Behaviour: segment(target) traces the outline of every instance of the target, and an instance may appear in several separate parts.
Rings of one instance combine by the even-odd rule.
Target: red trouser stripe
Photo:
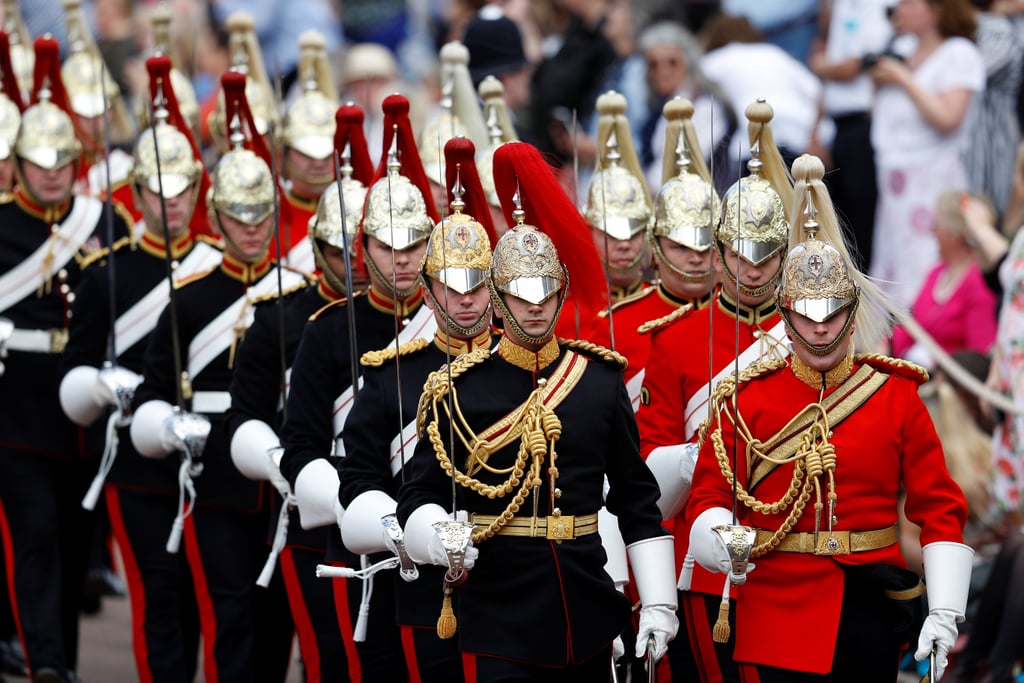
[[[722,683],[723,679],[712,634],[712,627],[708,619],[707,607],[704,593],[681,591],[682,600],[688,627],[687,632],[691,644],[691,648],[703,683]]]
[[[214,649],[217,629],[216,616],[199,548],[193,515],[189,515],[184,522],[183,534],[188,562],[191,567],[203,643],[204,672],[206,683],[220,683]]]
[[[152,683],[153,677],[149,664],[148,644],[145,631],[145,622],[146,604],[145,585],[125,526],[117,489],[112,486],[104,486],[104,492],[107,509],[113,535],[117,542],[121,555],[129,591],[129,597],[132,614],[132,633],[133,647],[140,683]]]
[[[414,631],[412,627],[408,626],[400,626],[400,631],[402,646],[405,656],[410,679],[410,683],[423,683],[419,673],[415,642]]]
[[[286,545],[278,557],[293,620],[296,630],[303,662],[306,679],[309,683],[319,683],[323,677],[320,668],[320,654],[315,632],[306,604],[290,547]]]
[[[332,578],[335,607],[338,618],[340,632],[346,649],[350,680],[354,683],[361,683],[361,666],[359,656],[355,646],[353,627],[350,615],[348,592],[348,579]],[[334,566],[346,566],[339,563]]]
[[[21,624],[15,585],[15,570],[13,542],[6,513],[1,498],[0,501],[0,535],[2,539],[8,592],[16,629],[22,646],[24,659],[29,671],[32,670]]]

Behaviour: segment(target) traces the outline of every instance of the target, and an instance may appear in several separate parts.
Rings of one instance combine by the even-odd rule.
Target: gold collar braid
[[[709,418],[701,427],[701,442],[704,438],[714,415],[720,427],[710,432],[716,458],[720,469],[727,482],[736,492],[736,498],[752,511],[768,515],[777,515],[789,508],[789,515],[767,541],[754,546],[750,558],[760,557],[775,549],[800,518],[813,491],[815,495],[815,541],[821,528],[821,517],[825,507],[822,492],[822,478],[827,480],[827,509],[826,526],[831,537],[837,499],[834,477],[836,458],[834,446],[827,441],[830,431],[828,413],[820,402],[811,403],[803,408],[779,433],[784,433],[807,413],[815,416],[800,436],[799,446],[792,455],[774,459],[765,446],[773,440],[762,441],[755,438],[741,415],[731,413],[732,399],[738,384],[783,367],[785,361],[774,360],[754,364],[740,373],[738,378],[733,376],[726,377],[717,385],[711,399]],[[735,438],[746,442],[745,455],[748,466],[756,460],[771,462],[778,465],[793,463],[794,467],[789,487],[779,500],[769,503],[759,500],[749,493],[743,485],[737,482],[721,431],[721,425],[728,421],[735,425]]]
[[[798,355],[792,354],[791,368],[795,376],[810,387],[819,390],[832,388],[843,382],[852,374],[854,353],[852,344],[850,344],[847,355],[834,367],[824,372],[820,372],[811,368],[802,361]]]
[[[498,353],[502,359],[515,366],[531,372],[539,371],[547,367],[558,358],[560,351],[557,339],[553,337],[549,340],[537,351],[533,351],[515,343],[506,336],[502,336],[498,345]]]
[[[473,431],[461,410],[456,389],[451,381],[472,366],[490,357],[489,349],[481,348],[455,360],[448,366],[431,373],[426,382],[420,406],[431,413],[425,432],[443,469],[458,484],[488,498],[503,498],[516,490],[505,510],[487,527],[473,531],[472,539],[475,544],[493,536],[518,512],[528,496],[542,485],[541,473],[545,458],[550,453],[547,471],[553,509],[558,475],[555,443],[561,436],[561,423],[554,410],[575,386],[587,366],[587,360],[575,353],[566,354],[556,373],[561,381],[538,379],[537,386],[522,404],[498,422],[479,434]],[[448,455],[439,427],[439,407],[443,409],[455,434],[468,453],[464,472],[457,469]],[[500,468],[489,465],[489,457],[517,440],[520,446],[515,459],[510,467]],[[488,485],[473,476],[482,470],[496,475],[508,475],[499,485]],[[538,501],[535,495],[533,503],[535,516]]]

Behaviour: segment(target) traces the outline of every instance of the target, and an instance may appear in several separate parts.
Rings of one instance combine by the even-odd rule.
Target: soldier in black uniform
[[[482,348],[460,357],[428,378],[421,401],[421,433],[398,501],[398,519],[403,523],[408,551],[414,560],[449,567],[445,592],[457,591],[457,610],[438,621],[439,636],[453,636],[456,624],[461,651],[474,655],[477,680],[514,681],[609,680],[612,664],[612,641],[630,624],[630,604],[602,569],[606,558],[598,532],[597,513],[603,504],[616,516],[629,554],[642,605],[638,633],[640,655],[651,636],[653,656],[659,658],[678,628],[672,542],[659,525],[658,486],[640,456],[637,427],[623,381],[621,356],[587,342],[555,339],[554,328],[566,296],[567,275],[550,235],[524,223],[524,211],[516,210],[517,225],[498,241],[488,285],[504,330],[496,354]],[[507,210],[517,189],[535,205],[562,206],[552,201],[560,189],[536,149],[524,143],[507,143],[495,151],[494,168],[500,197]],[[560,238],[572,244],[588,235],[577,213],[554,214]],[[452,506],[469,515],[469,523],[449,521]],[[466,528],[463,545],[453,541],[463,524]],[[435,532],[435,524],[450,526],[446,534]]]
[[[129,178],[146,225],[136,244],[124,237],[108,252],[95,255],[75,291],[69,340],[62,364],[61,402],[67,416],[79,425],[107,425],[107,439],[99,471],[91,490],[90,510],[103,485],[104,502],[126,571],[132,608],[134,653],[140,679],[162,683],[194,679],[198,650],[198,617],[185,556],[165,551],[166,534],[177,512],[177,465],[170,460],[144,460],[132,447],[127,428],[132,391],[141,379],[146,344],[170,296],[166,259],[172,259],[176,281],[215,267],[222,259],[220,248],[207,239],[193,241],[189,229],[203,171],[187,137],[168,120],[181,119],[169,76],[170,64],[166,57],[153,57],[146,63],[167,104],[156,107],[156,125],[142,132],[136,144]],[[114,413],[105,416],[107,406],[115,408]],[[110,357],[110,349],[116,350],[116,359]]]
[[[280,458],[278,432],[286,416],[281,382],[290,372],[303,331],[310,317],[329,304],[346,302],[346,270],[354,263],[349,255],[353,253],[367,187],[352,175],[353,165],[343,155],[340,182],[330,184],[321,195],[316,212],[309,223],[309,235],[320,273],[316,282],[278,298],[276,291],[257,307],[255,318],[237,354],[231,389],[231,408],[226,415],[233,462],[242,474],[252,479],[270,481],[281,495],[274,497],[274,508],[271,515],[274,547],[263,577],[279,561],[297,634],[307,682],[359,680],[351,674],[335,607],[331,582],[316,577],[316,565],[323,560],[329,533],[335,525],[302,529],[291,488],[277,466]],[[349,136],[363,138],[361,125],[351,126],[338,141],[346,149],[363,150],[365,166],[370,164],[364,139],[349,145]],[[354,111],[360,123],[363,112],[353,105],[346,105]],[[353,292],[349,298],[363,296],[363,292]],[[343,200],[346,220],[341,220]]]
[[[286,418],[280,441],[285,451],[279,468],[295,494],[301,526],[306,529],[330,525],[326,558],[329,563],[358,567],[361,559],[342,547],[336,525],[338,518],[338,474],[330,456],[343,456],[341,433],[357,390],[353,386],[352,343],[357,354],[422,337],[429,340],[436,325],[430,310],[422,306],[418,267],[436,215],[408,120],[408,99],[395,94],[384,101],[385,127],[384,148],[389,150],[368,193],[359,243],[371,283],[365,295],[329,304],[313,316],[306,327],[293,363]],[[364,680],[396,681],[406,679],[407,673],[398,632],[392,617],[394,592],[388,582],[376,582],[373,593],[374,610],[369,613],[364,640],[358,616],[364,587],[357,580],[334,579],[334,592],[337,616],[351,665],[360,669]],[[350,328],[350,313],[354,319],[354,330]]]
[[[61,93],[57,42],[48,38],[37,39],[37,103],[24,113],[14,149],[17,186],[0,205],[0,313],[6,320],[4,371],[0,379],[0,522],[8,550],[8,588],[14,596],[16,624],[34,681],[65,681],[77,663],[78,615],[93,519],[80,505],[96,467],[95,452],[88,454],[82,431],[62,414],[58,398],[59,364],[67,340],[73,291],[80,279],[82,261],[103,247],[111,220],[115,239],[128,235],[129,224],[115,205],[105,205],[97,199],[71,194],[81,151],[69,115],[51,101],[51,92]]]
[[[432,342],[421,340],[368,353],[362,359],[365,383],[355,401],[344,432],[345,458],[339,462],[340,502],[346,511],[341,522],[342,540],[351,552],[367,554],[396,550],[406,563],[395,578],[397,622],[402,628],[406,659],[415,680],[440,683],[464,680],[462,660],[455,641],[439,639],[436,633],[437,601],[444,573],[440,567],[424,566],[416,570],[397,545],[402,541],[396,522],[387,529],[381,523],[386,515],[393,521],[399,487],[406,477],[404,467],[415,448],[415,414],[423,384],[429,373],[463,353],[493,346],[489,294],[485,284],[490,267],[493,230],[463,212],[464,204],[461,188],[450,203],[454,213],[433,229],[421,269],[426,305],[433,310],[437,326]],[[473,163],[474,147],[469,139],[458,137],[446,143],[446,168],[457,186],[466,178],[466,193],[489,225],[490,217],[483,189]]]
[[[187,496],[172,529],[177,530],[180,522],[199,606],[206,680],[229,681],[283,681],[288,668],[293,631],[283,587],[279,581],[262,590],[254,585],[265,557],[271,490],[242,476],[231,462],[223,415],[231,403],[229,391],[235,354],[253,317],[253,301],[281,287],[289,289],[306,277],[289,269],[277,272],[268,251],[273,226],[274,182],[265,158],[243,147],[248,137],[241,130],[241,120],[254,128],[244,93],[245,76],[233,71],[222,76],[232,128],[232,150],[223,156],[214,170],[208,201],[212,221],[224,238],[224,254],[219,266],[177,284],[172,303],[161,315],[146,350],[143,383],[137,388],[131,438],[141,455],[164,458],[173,449],[161,429],[177,409],[188,408],[211,425],[201,457],[202,473],[193,471],[195,496]],[[174,532],[168,550],[176,551]]]

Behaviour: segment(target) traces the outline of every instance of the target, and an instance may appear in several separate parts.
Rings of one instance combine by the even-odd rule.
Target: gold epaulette
[[[209,275],[220,267],[219,264],[205,270],[194,273],[178,281],[175,281],[174,286],[175,290],[180,289],[187,285],[197,281]]]
[[[628,295],[612,304],[610,310],[615,311],[626,305],[642,299],[657,291],[657,287],[647,287]],[[604,308],[598,312],[598,317],[607,318],[609,313],[609,308]]]
[[[910,361],[891,357],[876,353],[859,353],[854,356],[854,362],[867,364],[885,373],[911,379],[920,385],[926,383],[929,379],[929,373],[927,369]]]
[[[420,351],[430,346],[431,342],[423,338],[416,338],[410,341],[400,344],[397,348],[393,345],[377,350],[373,350],[366,352],[361,356],[360,364],[367,367],[379,367],[398,356],[403,356]]]
[[[647,334],[670,324],[680,319],[694,309],[692,304],[684,304],[664,316],[644,323],[638,327],[637,332],[640,334]]]
[[[612,350],[597,344],[585,340],[558,338],[559,345],[570,348],[576,351],[582,352],[588,356],[605,362],[621,369],[625,369],[628,365],[628,360],[620,354]]]
[[[110,253],[115,252],[124,247],[130,246],[132,242],[131,237],[123,237],[115,242],[112,248],[106,247],[91,253],[87,256],[83,258],[79,265],[83,269],[103,259]]]
[[[308,321],[311,322],[315,321],[326,311],[334,307],[341,305],[345,305],[348,300],[347,296],[342,298],[328,303],[310,315]]]
[[[195,237],[195,241],[202,242],[207,244],[221,251],[224,249],[224,243],[220,238],[210,235],[202,234]]]
[[[249,300],[251,304],[259,304],[278,299],[279,296],[284,297],[304,289],[308,286],[308,281],[304,280],[284,288],[279,292],[276,290],[262,294]]]
[[[115,213],[123,219],[130,233],[131,233],[136,221],[127,207],[120,201],[112,197],[111,196],[110,201]]]

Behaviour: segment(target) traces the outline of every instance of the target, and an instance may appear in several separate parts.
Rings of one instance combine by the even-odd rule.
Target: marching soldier
[[[161,531],[169,529],[177,512],[177,466],[169,460],[148,462],[133,449],[127,429],[132,391],[141,379],[146,343],[169,299],[168,260],[173,261],[176,282],[218,265],[222,252],[207,240],[193,240],[189,228],[200,186],[202,166],[186,136],[168,120],[181,117],[169,75],[170,63],[166,57],[153,57],[146,64],[157,92],[156,125],[143,131],[135,145],[130,181],[147,226],[136,243],[124,237],[109,250],[93,256],[75,292],[68,345],[62,364],[61,403],[71,420],[84,426],[98,421],[108,406],[115,408],[113,430],[108,425],[107,440],[94,488],[104,483],[104,500],[123,563],[133,609],[133,645],[139,678],[157,683],[189,680],[195,673],[199,632],[191,581],[184,555],[167,553]],[[116,358],[111,358],[108,349],[116,350]]]
[[[361,381],[356,359],[363,353],[420,338],[431,339],[436,325],[431,311],[424,306],[417,270],[436,216],[408,117],[409,103],[403,95],[391,95],[384,101],[386,160],[378,168],[366,200],[358,246],[371,282],[366,294],[329,304],[313,315],[304,330],[292,368],[286,420],[281,430],[281,444],[285,451],[279,467],[295,496],[301,526],[305,529],[330,526],[326,559],[328,563],[358,568],[361,559],[342,547],[336,525],[344,512],[338,510],[338,474],[332,458],[344,455],[341,435]],[[344,639],[352,679],[379,680],[404,680],[408,675],[393,614],[393,589],[387,581],[374,583],[373,603],[363,635],[359,615],[364,590],[359,580],[333,579],[334,604],[337,608],[338,627]]]
[[[136,207],[129,177],[132,166],[132,159],[129,153],[113,145],[132,145],[135,135],[117,84],[107,68],[93,39],[83,13],[81,0],[63,0],[66,19],[68,40],[67,55],[61,68],[62,78],[68,93],[68,100],[76,129],[83,147],[83,162],[79,170],[78,191],[101,197],[108,192],[132,214],[132,226],[143,219],[142,210]],[[105,153],[110,146],[109,157]]]
[[[599,116],[597,142],[599,154],[595,170],[588,189],[587,201],[583,211],[606,270],[613,302],[638,293],[649,287],[643,276],[649,260],[645,237],[653,213],[652,203],[633,143],[625,113],[627,104],[625,97],[613,90],[598,96],[597,109]]]
[[[115,240],[130,234],[127,222],[98,199],[72,193],[81,151],[70,116],[50,98],[63,102],[56,40],[41,38],[36,41],[37,81],[34,87],[35,103],[25,111],[13,149],[17,184],[0,205],[0,314],[3,318],[3,373],[0,379],[0,514],[4,537],[10,539],[7,579],[22,645],[34,681],[67,681],[77,662],[79,609],[93,518],[79,507],[97,464],[84,449],[81,430],[63,416],[58,399],[59,363],[67,341],[73,290],[80,282],[82,261],[101,248],[112,225]]]
[[[284,178],[281,207],[281,248],[289,266],[311,273],[316,267],[311,241],[307,235],[307,226],[317,208],[318,200],[330,186],[335,175],[334,140],[336,127],[335,113],[338,108],[336,94],[327,58],[323,35],[315,31],[308,31],[299,38],[300,51],[299,80],[302,90],[301,94],[289,107],[284,120],[282,137]]]
[[[822,178],[824,169],[819,159],[805,155],[794,162],[795,206],[804,206],[804,240],[788,251],[776,299],[794,348],[789,359],[767,359],[728,376],[713,392],[708,422],[704,425],[687,517],[693,520],[689,544],[696,561],[712,572],[727,572],[729,583],[744,584],[736,602],[735,655],[744,681],[894,681],[908,642],[918,660],[929,659],[931,680],[940,680],[966,606],[974,550],[961,542],[968,509],[962,493],[948,472],[940,441],[917,389],[928,373],[911,363],[874,354],[856,354],[854,348],[884,332],[885,299],[852,265]],[[898,500],[905,495],[906,517],[921,528],[928,611],[924,620],[918,596],[925,591],[916,573],[907,569],[897,541]]]
[[[629,550],[642,603],[639,629],[640,655],[648,648],[654,661],[662,655],[677,626],[671,538],[660,529],[656,483],[640,457],[635,421],[622,381],[623,358],[591,343],[558,340],[553,333],[566,296],[566,272],[552,239],[566,246],[587,238],[586,227],[536,149],[524,143],[506,143],[495,152],[495,176],[504,208],[512,210],[512,194],[520,194],[530,213],[516,207],[516,226],[502,236],[495,251],[488,286],[504,331],[495,353],[482,348],[459,357],[429,377],[420,406],[420,436],[398,502],[398,519],[403,523],[408,551],[414,560],[448,568],[438,635],[452,638],[457,628],[460,650],[473,656],[477,680],[607,680],[611,674],[613,641],[630,623],[630,604],[601,569],[606,558],[598,532],[597,511],[604,504],[616,515]],[[551,234],[526,224],[524,213],[536,220],[550,216],[559,229]],[[468,515],[468,523],[453,521],[455,511]],[[458,591],[454,613],[451,606],[451,592]]]
[[[425,305],[432,309],[437,325],[432,342],[420,341],[363,354],[365,383],[356,398],[344,432],[346,457],[339,463],[340,501],[345,510],[341,525],[342,539],[348,549],[358,554],[382,553],[399,547],[380,521],[388,515],[393,519],[399,487],[407,476],[404,469],[415,448],[416,407],[428,374],[459,355],[494,346],[490,326],[492,311],[486,281],[491,263],[492,239],[496,241],[474,161],[475,148],[469,139],[459,137],[449,140],[444,150],[450,186],[459,187],[451,203],[453,213],[432,230],[421,268]],[[444,570],[429,565],[415,569],[404,552],[399,556],[407,561],[395,581],[397,620],[404,634],[402,641],[411,679],[438,683],[464,680],[463,664],[455,641],[436,637],[436,597],[442,585]],[[463,213],[462,186],[466,192],[468,213]],[[471,216],[477,209],[485,212],[480,222]]]
[[[353,178],[353,168],[371,168],[362,131],[363,112],[355,105],[345,105],[338,110],[338,141],[343,149],[357,150],[365,158],[352,164],[343,156],[341,182],[330,184],[320,197],[317,212],[309,222],[309,236],[320,276],[311,286],[299,282],[294,292],[273,292],[257,305],[255,318],[238,350],[231,387],[231,406],[226,418],[233,462],[241,473],[251,479],[269,481],[278,491],[271,514],[273,547],[262,580],[278,560],[297,633],[305,677],[308,682],[358,680],[351,675],[330,583],[316,577],[316,565],[322,561],[333,525],[302,529],[291,489],[279,470],[279,426],[286,419],[282,381],[286,384],[307,320],[329,304],[344,305],[364,293],[348,287],[355,262],[353,255],[369,177]]]
[[[659,501],[664,520],[673,520],[683,608],[687,616],[688,640],[680,638],[670,649],[669,659],[675,680],[688,680],[695,668],[703,682],[738,681],[738,675],[731,659],[731,643],[714,643],[711,629],[722,601],[722,583],[686,558],[688,531],[680,515],[685,504],[694,465],[697,427],[707,414],[707,403],[711,388],[738,363],[742,366],[761,358],[783,357],[788,351],[784,327],[773,299],[790,230],[786,218],[786,199],[791,193],[786,170],[768,133],[772,111],[768,104],[760,101],[747,108],[753,151],[760,151],[750,166],[751,174],[732,185],[725,197],[722,216],[715,232],[713,258],[720,287],[711,305],[655,329],[642,389],[638,419],[642,451],[663,492]]]
[[[211,427],[200,459],[201,473],[193,472],[194,480],[181,481],[183,504],[172,530],[180,523],[199,606],[206,680],[284,680],[288,668],[293,628],[280,581],[258,591],[255,582],[265,557],[270,498],[269,488],[243,477],[231,463],[223,416],[230,404],[229,389],[236,352],[253,317],[253,302],[281,287],[288,290],[306,277],[288,269],[278,273],[267,249],[273,232],[274,184],[265,156],[242,147],[247,142],[262,150],[245,99],[245,76],[230,71],[221,78],[233,127],[232,150],[221,158],[214,170],[208,203],[212,221],[224,239],[224,252],[220,265],[177,284],[172,304],[162,312],[145,352],[144,379],[136,393],[131,439],[142,456],[164,458],[175,448],[162,439],[161,427],[176,409],[188,407]],[[250,135],[241,131],[244,121]]]

